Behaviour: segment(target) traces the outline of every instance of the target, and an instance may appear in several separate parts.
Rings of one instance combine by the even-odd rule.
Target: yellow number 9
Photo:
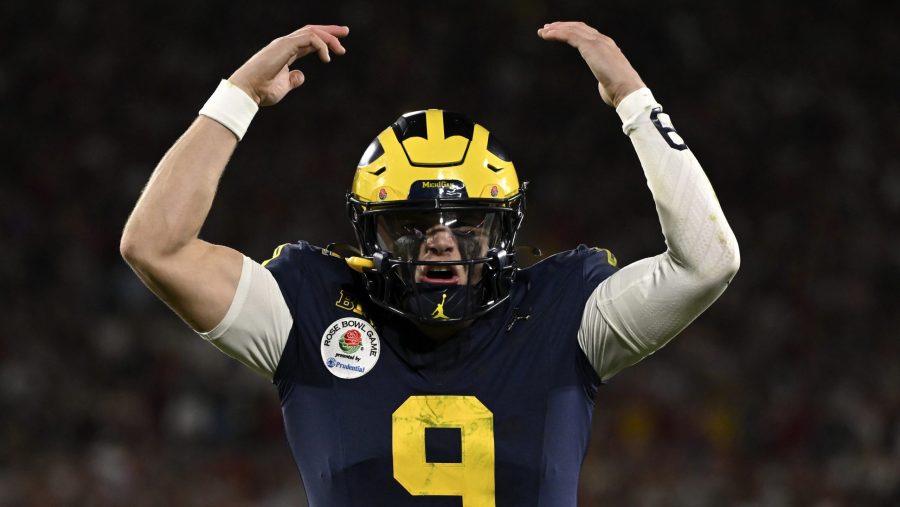
[[[428,495],[461,496],[463,507],[495,507],[495,459],[493,425],[493,414],[475,396],[411,396],[392,415],[392,443],[394,478],[411,494],[417,496]],[[432,463],[426,461],[425,444],[425,428],[459,428],[461,435],[461,463]]]

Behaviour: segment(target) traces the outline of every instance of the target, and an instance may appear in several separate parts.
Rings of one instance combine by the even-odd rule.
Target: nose
[[[447,227],[439,226],[428,231],[425,246],[426,251],[428,254],[440,257],[440,256],[452,254],[456,249],[456,241],[451,231]]]

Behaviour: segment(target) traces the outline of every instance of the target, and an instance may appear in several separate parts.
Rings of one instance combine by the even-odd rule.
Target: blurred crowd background
[[[279,243],[303,239],[319,244],[353,241],[342,203],[356,163],[370,140],[404,111],[436,106],[465,112],[497,134],[531,186],[523,242],[553,253],[583,243],[610,248],[624,264],[662,251],[664,243],[641,169],[612,109],[601,103],[593,78],[574,49],[538,40],[536,29],[548,20],[583,19],[614,38],[654,92],[706,169],[741,245],[742,269],[725,295],[666,349],[615,378],[598,396],[592,447],[582,470],[580,506],[900,506],[900,99],[900,9],[896,2],[652,2],[527,1],[516,2],[224,2],[207,0],[138,2],[74,0],[31,2],[0,3],[0,137],[3,145],[0,178],[0,506],[305,506],[300,479],[287,449],[274,386],[206,345],[146,290],[118,255],[118,234],[158,159],[189,124],[218,81],[271,39],[311,22],[348,24],[347,54],[326,65],[308,58],[298,63],[308,81],[277,107],[261,111],[228,168],[202,236],[264,260]]]

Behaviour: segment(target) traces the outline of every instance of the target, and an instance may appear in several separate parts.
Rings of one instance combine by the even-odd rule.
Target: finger
[[[579,37],[574,33],[568,30],[562,29],[555,29],[543,28],[538,30],[538,34],[542,39],[550,41],[558,41],[568,43],[569,45],[576,46],[575,42]]]
[[[600,35],[599,32],[582,27],[560,24],[555,24],[542,28],[543,31],[552,32],[563,32],[572,34],[580,37],[591,38],[595,38]]]
[[[555,28],[545,28],[539,29],[538,34],[544,39],[565,42],[572,46],[580,49],[583,44],[599,42],[609,45],[615,45],[612,39],[600,33],[595,30],[584,27],[570,26],[559,26]]]
[[[326,63],[330,62],[330,57],[327,44],[314,32],[308,35],[309,45],[313,46],[318,53],[321,60]]]
[[[322,30],[336,37],[342,38],[347,36],[350,30],[348,26],[344,25],[314,25],[315,28]]]
[[[581,22],[555,22],[546,24],[542,28],[543,31],[563,30],[574,34],[587,40],[608,39],[609,37],[601,33],[595,29]]]
[[[551,23],[545,24],[543,28],[551,28],[555,29],[560,28],[565,28],[575,30],[580,33],[589,34],[597,34],[601,33],[594,28],[580,21],[559,21]]]
[[[346,49],[342,45],[339,39],[334,35],[318,28],[314,27],[312,29],[314,33],[320,37],[327,45],[332,51],[339,55],[342,55],[346,53]]]
[[[321,60],[327,63],[331,60],[328,51],[328,47],[322,39],[311,28],[305,27],[300,31],[296,32],[298,35],[289,35],[284,38],[293,54],[286,63],[290,65],[297,59],[306,55],[314,51],[318,53]]]
[[[349,34],[349,27],[342,25],[307,25],[287,35],[290,37],[300,35],[306,31],[313,29],[319,30],[341,38]]]
[[[305,81],[305,75],[299,70],[293,70],[289,72],[288,76],[291,89],[295,89],[302,85]]]
[[[287,36],[280,39],[279,41],[284,51],[287,52],[285,63],[288,66],[292,65],[297,59],[301,58],[314,51],[318,53],[321,60],[326,63],[330,62],[330,58],[327,45],[312,30],[308,30],[295,36]]]

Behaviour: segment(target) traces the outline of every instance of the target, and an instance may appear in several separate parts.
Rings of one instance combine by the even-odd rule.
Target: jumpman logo
[[[446,299],[446,293],[442,293],[442,302],[437,305],[435,310],[431,313],[432,318],[437,319],[449,319],[444,313],[443,307]]]

